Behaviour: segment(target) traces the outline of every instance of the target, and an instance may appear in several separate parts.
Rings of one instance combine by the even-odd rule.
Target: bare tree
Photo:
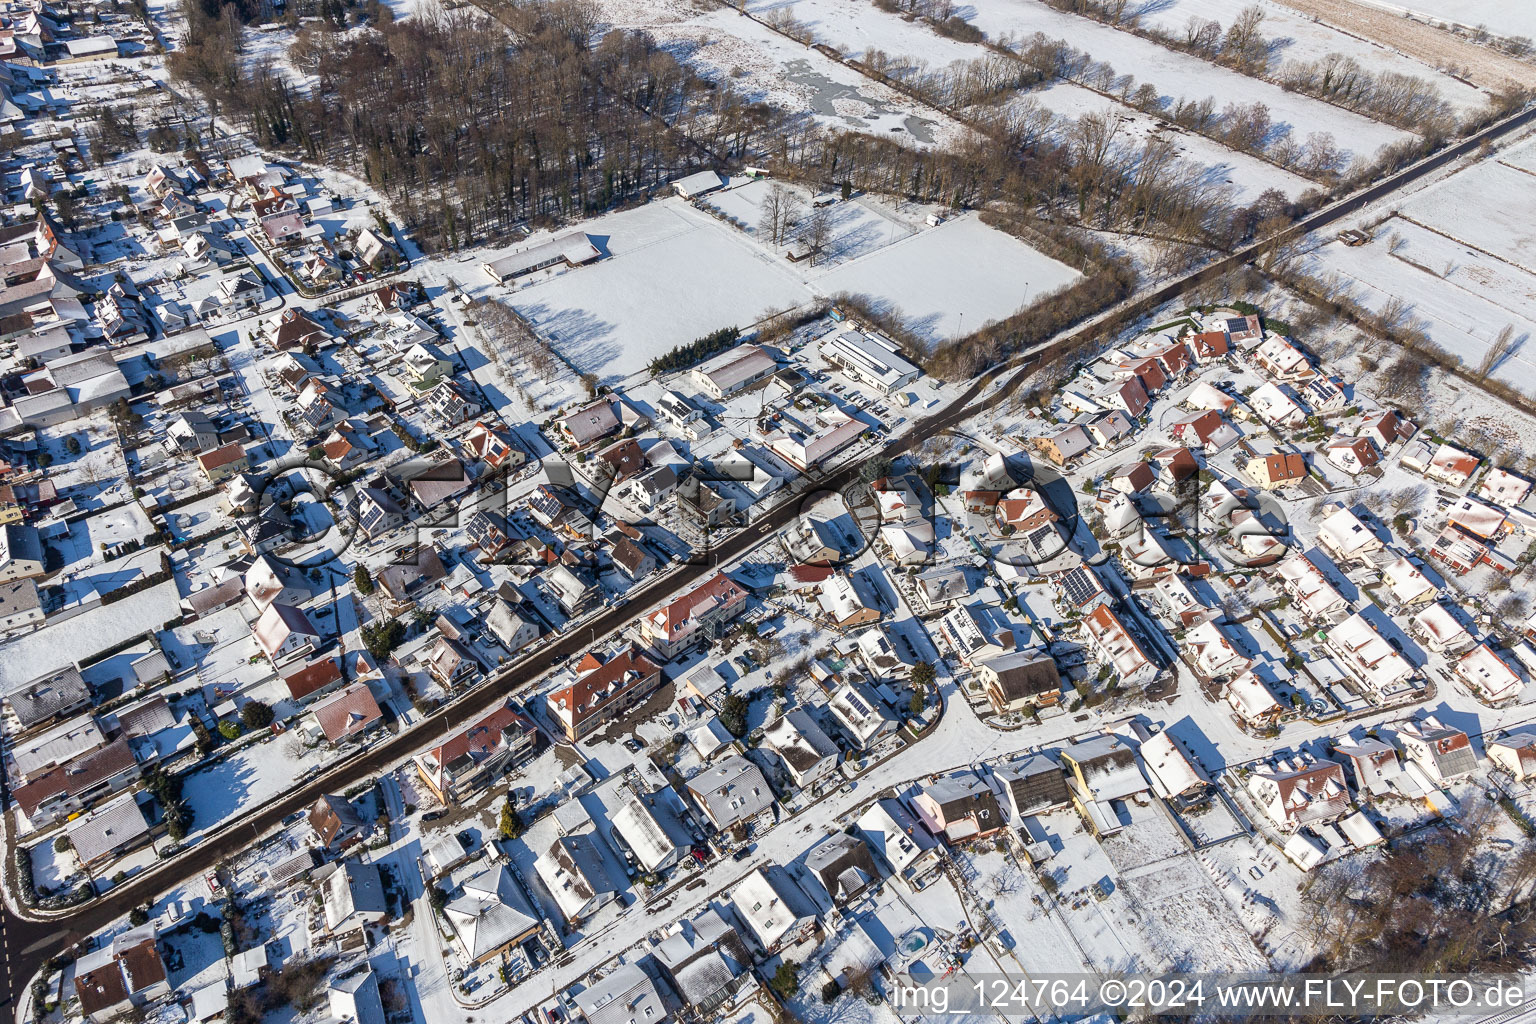
[[[1497,334],[1480,363],[1478,369],[1478,378],[1485,381],[1513,350],[1516,341],[1514,325],[1507,323]]]
[[[794,191],[782,184],[775,182],[770,188],[761,208],[760,228],[775,246],[783,244],[789,230],[794,224],[803,205],[799,197]]]
[[[798,236],[800,241],[810,250],[811,265],[815,265],[831,235],[831,221],[829,207],[816,207],[802,225]]]

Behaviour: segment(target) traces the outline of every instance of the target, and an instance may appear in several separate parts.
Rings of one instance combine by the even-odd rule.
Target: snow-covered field
[[[794,277],[786,261],[777,261],[726,226],[674,199],[586,222],[584,228],[610,255],[599,262],[514,291],[509,302],[572,363],[610,382],[644,369],[654,357],[720,328],[737,326],[743,329],[772,313],[809,303],[812,292]]]
[[[1285,61],[1310,62],[1335,53],[1351,57],[1369,71],[1411,75],[1432,82],[1444,98],[1460,111],[1481,106],[1486,98],[1482,91],[1414,58],[1311,19],[1271,0],[1264,0],[1257,5],[1265,16],[1259,31],[1275,46],[1272,58],[1276,66]],[[1157,3],[1144,5],[1142,24],[1180,36],[1191,17],[1218,21],[1224,28],[1230,25],[1242,10],[1253,5],[1252,0],[1161,0]],[[1456,7],[1468,7],[1464,0],[1457,0]],[[1425,0],[1431,7],[1435,0]]]
[[[1484,161],[1402,205],[1404,215],[1530,271],[1536,272],[1536,229],[1532,225],[1530,200],[1536,193],[1536,175],[1498,161]],[[1536,139],[1517,148],[1516,155],[1527,160],[1536,158]]]
[[[1313,132],[1331,133],[1337,145],[1352,157],[1369,157],[1384,145],[1406,138],[1406,132],[1299,94],[1294,93],[1088,19],[1061,13],[1036,0],[976,0],[968,6],[970,22],[996,40],[1007,36],[1026,37],[1038,31],[1052,38],[1064,38],[1099,61],[1107,61],[1117,72],[1154,85],[1165,99],[1214,97],[1219,108],[1228,103],[1262,102],[1268,107],[1276,131],[1288,127],[1294,140],[1302,142]],[[796,7],[826,3],[853,3],[857,0],[802,0]],[[867,17],[893,17],[871,9]]]
[[[1475,27],[1481,26],[1498,35],[1536,37],[1536,4],[1507,0],[1389,0],[1359,0],[1361,4],[1394,12],[1408,12],[1448,24]]]
[[[1079,277],[1078,272],[1032,249],[1008,235],[984,225],[976,217],[967,215],[893,244],[869,256],[833,270],[818,281],[818,288],[828,295],[841,291],[862,294],[899,310],[908,328],[933,341],[956,337],[987,322],[1005,318],[1050,291],[1070,284]]]
[[[1536,326],[1536,276],[1409,222],[1396,218],[1383,225],[1373,243],[1353,249],[1333,240],[1314,253],[1314,274],[1336,274],[1367,307],[1378,311],[1395,297],[1407,301],[1410,316],[1424,323],[1434,341],[1458,356],[1468,368],[1477,369],[1494,337],[1507,324],[1515,325],[1517,336],[1527,339],[1494,371],[1494,377],[1521,388],[1536,378],[1536,348],[1529,339]],[[1393,234],[1404,240],[1395,255],[1389,251]]]
[[[1530,225],[1528,196],[1536,195],[1536,177],[1523,166],[1536,163],[1536,135],[1515,145],[1494,160],[1482,160],[1431,185],[1394,209],[1397,215],[1374,228],[1370,244],[1351,248],[1329,238],[1308,256],[1309,270],[1317,276],[1333,275],[1367,307],[1378,311],[1394,298],[1406,302],[1408,316],[1425,327],[1433,341],[1457,355],[1469,369],[1477,369],[1495,336],[1508,324],[1515,330],[1515,349],[1494,369],[1494,377],[1524,389],[1536,376],[1536,233]]]
[[[770,184],[758,181],[710,198],[710,202],[745,226],[742,230],[674,198],[588,221],[583,228],[608,255],[597,264],[543,277],[512,291],[508,300],[572,364],[611,383],[645,370],[653,358],[722,327],[748,328],[769,315],[842,292],[864,295],[877,307],[898,310],[914,332],[936,343],[1014,313],[1031,299],[1078,279],[1077,272],[967,215],[931,228],[866,198],[831,206],[833,230],[828,261],[791,263],[757,241],[757,206]]]

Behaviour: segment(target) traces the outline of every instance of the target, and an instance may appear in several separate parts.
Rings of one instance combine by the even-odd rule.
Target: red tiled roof
[[[285,677],[284,681],[293,699],[301,699],[342,678],[340,670],[334,659],[326,658],[314,662]]]

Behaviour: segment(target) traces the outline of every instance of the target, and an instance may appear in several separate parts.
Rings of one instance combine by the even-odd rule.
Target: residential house
[[[1449,444],[1441,444],[1434,452],[1428,464],[1423,471],[1425,476],[1443,483],[1452,488],[1459,488],[1465,486],[1480,464],[1480,460],[1475,456],[1456,448]]]
[[[669,1018],[669,1008],[651,978],[639,963],[629,963],[615,969],[574,996],[574,1002],[587,1024],[664,1024]]]
[[[1309,477],[1305,456],[1298,452],[1282,453],[1254,457],[1245,464],[1245,473],[1264,490],[1271,490],[1299,483]]]
[[[520,611],[518,607],[507,601],[498,599],[485,618],[486,626],[508,651],[515,654],[536,641],[542,633],[538,620],[533,616]]]
[[[320,887],[326,930],[335,937],[359,933],[369,925],[383,922],[388,916],[388,908],[379,865],[352,858],[337,863],[334,870],[325,879]]]
[[[197,463],[210,483],[217,484],[237,474],[249,472],[250,465],[246,450],[239,444],[233,442],[202,453],[197,456]]]
[[[1253,359],[1259,369],[1275,381],[1299,381],[1313,376],[1313,371],[1305,353],[1287,339],[1275,335],[1269,337],[1254,350]]]
[[[1344,738],[1334,744],[1333,753],[1343,759],[1353,777],[1357,792],[1363,797],[1367,794],[1384,795],[1394,792],[1393,780],[1404,773],[1395,747],[1373,735],[1366,735],[1357,740]]]
[[[1059,755],[1068,773],[1068,792],[1074,807],[1095,836],[1101,837],[1118,832],[1125,825],[1115,804],[1150,788],[1138,765],[1134,750],[1119,736],[1107,733],[1076,741],[1059,751]]]
[[[1477,495],[1484,500],[1507,508],[1520,505],[1532,491],[1532,482],[1514,474],[1501,467],[1491,467],[1479,484]]]
[[[774,358],[759,345],[742,345],[729,350],[693,369],[691,375],[695,384],[717,401],[722,401],[773,375],[778,368]]]
[[[575,742],[583,740],[596,729],[643,703],[659,688],[663,680],[659,667],[636,648],[632,646],[604,660],[596,653],[588,653],[576,664],[576,681],[548,693],[545,699],[550,714],[561,726],[568,740]]]
[[[953,843],[987,836],[1005,827],[1007,822],[998,805],[995,795],[984,779],[973,772],[965,771],[942,777],[936,782],[923,788],[911,801],[920,821],[933,833]]]
[[[1446,655],[1457,654],[1470,649],[1475,642],[1471,634],[1453,612],[1442,604],[1436,602],[1428,605],[1413,616],[1408,626],[1407,632],[1430,652]]]
[[[468,963],[478,965],[491,961],[537,935],[543,929],[543,920],[506,864],[492,861],[482,870],[462,882],[457,893],[443,908],[443,916],[451,929],[461,954]]]
[[[1408,683],[1414,673],[1413,666],[1382,637],[1364,616],[1357,612],[1329,631],[1325,644],[1341,665],[1366,693],[1379,700]]]
[[[937,631],[962,665],[971,667],[981,662],[1012,652],[1015,648],[1013,631],[995,624],[978,606],[962,604],[945,614],[939,622]]]
[[[1183,657],[1201,679],[1212,680],[1239,675],[1250,667],[1252,662],[1236,649],[1229,636],[1217,621],[1218,615],[1212,612],[1204,621],[1186,631],[1182,646]]]
[[[821,585],[817,598],[821,613],[834,627],[846,630],[879,621],[882,611],[876,606],[868,603],[855,584],[853,576],[841,573],[834,573]]]
[[[1105,603],[1093,608],[1082,620],[1083,634],[1088,646],[1102,662],[1108,665],[1124,687],[1140,687],[1151,683],[1158,674],[1158,668],[1114,611]]]
[[[1477,766],[1476,754],[1466,733],[1460,730],[1443,725],[1435,716],[1428,716],[1422,720],[1404,725],[1396,733],[1408,759],[1417,764],[1434,783],[1442,785],[1452,782],[1476,770]]]
[[[492,427],[483,422],[477,422],[459,442],[467,462],[482,464],[492,470],[520,468],[527,460],[527,455],[515,441],[509,432]]]
[[[726,831],[739,825],[747,826],[772,812],[775,803],[772,791],[761,771],[754,763],[739,755],[731,755],[710,766],[687,782],[687,791],[717,830]]]
[[[867,751],[897,730],[898,723],[872,691],[858,682],[846,682],[833,692],[827,706],[836,722],[856,748]]]
[[[1061,694],[1061,676],[1055,661],[1048,654],[1016,651],[976,663],[975,676],[982,684],[995,712],[999,714],[1010,713],[1037,706],[1053,706],[1059,702]]]
[[[833,906],[844,907],[862,895],[880,879],[880,873],[875,864],[871,849],[857,833],[838,832],[819,843],[806,854],[804,865],[807,873],[816,880]]]
[[[1198,447],[1207,452],[1217,452],[1237,441],[1240,436],[1236,428],[1227,422],[1218,410],[1206,410],[1175,421],[1169,428],[1170,436],[1190,447]]]
[[[533,754],[538,734],[534,722],[508,702],[498,707],[463,731],[456,734],[440,745],[415,756],[414,761],[419,775],[433,795],[445,806],[455,806],[463,803],[488,787],[491,781],[506,771],[524,762]]]
[[[690,921],[680,922],[652,951],[656,962],[686,1008],[702,1018],[729,1004],[743,985],[751,980],[751,957],[736,925],[728,922],[719,910],[711,908]]]
[[[612,825],[617,836],[628,848],[644,871],[653,873],[663,871],[682,860],[687,853],[690,841],[677,816],[670,808],[662,809],[658,796],[636,794],[612,814]]]
[[[1068,805],[1071,800],[1066,778],[1060,763],[1050,753],[1043,752],[1024,756],[994,768],[993,773],[1001,787],[1014,824],[1020,824],[1025,816],[1036,814],[1049,809]]]
[[[799,788],[810,786],[835,770],[841,755],[838,747],[825,733],[805,709],[796,707],[764,727],[760,748],[776,755],[794,785]]]
[[[165,965],[159,950],[153,926],[141,926],[120,933],[103,942],[94,950],[79,957],[74,964],[74,988],[79,1001],[81,1015],[92,1024],[99,1024],[142,1011],[139,1008],[170,995],[171,990]]]
[[[1277,384],[1269,383],[1261,386],[1248,395],[1249,407],[1257,418],[1273,427],[1293,429],[1303,426],[1307,417],[1305,410]]]
[[[1414,425],[1400,418],[1396,412],[1389,410],[1368,421],[1363,427],[1361,432],[1373,442],[1379,451],[1386,452],[1395,442],[1410,440],[1416,432]]]
[[[1404,556],[1382,568],[1382,575],[1395,602],[1405,608],[1432,601],[1437,597],[1439,588],[1428,580],[1421,569]]]
[[[70,665],[31,680],[4,694],[5,705],[15,717],[21,733],[59,719],[68,718],[75,712],[91,705],[91,690],[75,666]]]
[[[1340,562],[1362,560],[1374,553],[1384,549],[1385,543],[1347,507],[1337,503],[1333,510],[1324,518],[1319,527],[1318,539],[1323,548]]]
[[[1489,758],[1494,764],[1521,782],[1536,777],[1536,731],[1522,730],[1507,734],[1487,744],[1486,749]]]
[[[303,610],[274,600],[262,613],[253,630],[255,639],[275,666],[313,653],[321,636]]]
[[[924,826],[913,818],[899,802],[892,798],[883,798],[875,801],[858,819],[856,825],[862,838],[884,863],[914,891],[923,889],[941,874],[944,860],[943,850]]]
[[[1452,668],[1452,675],[1476,694],[1491,702],[1501,702],[1518,696],[1525,687],[1525,679],[1516,671],[1486,643],[1481,643],[1461,657]]]
[[[1225,693],[1225,700],[1239,720],[1250,729],[1267,729],[1277,725],[1285,710],[1262,679],[1250,669],[1240,673],[1228,683]]]
[[[1349,603],[1332,585],[1317,566],[1300,551],[1294,551],[1273,568],[1280,585],[1306,619],[1313,622],[1332,619],[1347,610]]]
[[[346,797],[330,794],[323,794],[311,807],[307,817],[309,825],[323,848],[330,852],[335,852],[359,840],[369,828],[354,805]]]
[[[722,572],[718,572],[702,585],[651,613],[641,620],[641,636],[663,659],[671,659],[691,644],[701,639],[713,639],[723,632],[725,625],[746,608],[747,591]]]
[[[467,684],[479,676],[483,669],[473,650],[463,643],[449,636],[440,636],[422,659],[430,676],[440,685],[449,691]]]
[[[558,837],[535,863],[535,870],[571,928],[576,927],[603,906],[619,896],[619,888],[607,872],[596,833],[584,832]]]
[[[745,925],[747,934],[764,956],[772,956],[795,946],[811,937],[819,922],[814,905],[784,869],[776,864],[754,869],[731,890],[731,902],[738,916]]]
[[[306,718],[308,732],[324,737],[332,746],[361,742],[367,734],[383,725],[383,714],[366,683],[353,683],[312,705]]]
[[[1304,826],[1335,821],[1351,811],[1351,802],[1342,764],[1335,761],[1325,760],[1298,765],[1287,762],[1272,770],[1257,771],[1248,776],[1247,791],[1276,828],[1286,832],[1294,831]]]
[[[620,422],[615,412],[612,399],[604,397],[557,420],[557,426],[568,442],[579,450],[607,437],[620,431]]]
[[[1375,444],[1367,437],[1336,436],[1329,441],[1325,450],[1325,457],[1329,463],[1353,476],[1358,475],[1368,469],[1376,466],[1379,461]]]
[[[1093,447],[1093,440],[1081,425],[1073,424],[1051,436],[1034,439],[1036,448],[1056,465],[1063,466],[1079,457]]]

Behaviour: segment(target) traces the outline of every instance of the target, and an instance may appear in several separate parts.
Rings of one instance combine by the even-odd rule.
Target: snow
[[[192,836],[215,829],[229,819],[258,807],[293,787],[306,769],[320,764],[331,750],[324,745],[305,749],[296,757],[287,747],[288,739],[274,738],[251,743],[215,764],[197,771],[185,779],[184,794],[187,804],[194,812]]]
[[[1057,12],[1038,0],[975,0],[969,20],[992,38],[1027,36],[1039,31],[1052,38],[1064,38],[1099,61],[1109,62],[1118,74],[1153,84],[1165,99],[1216,97],[1218,109],[1228,103],[1262,102],[1269,108],[1275,131],[1287,126],[1298,143],[1314,132],[1331,132],[1338,146],[1355,156],[1370,157],[1382,146],[1409,137],[1406,132],[1199,59],[1083,17]],[[893,17],[871,11],[869,17]]]
[[[820,279],[817,286],[827,294],[843,291],[870,296],[876,304],[899,309],[908,328],[933,342],[965,334],[967,322],[973,331],[985,323],[1007,317],[1044,294],[1073,283],[1079,276],[1075,270],[1035,251],[1010,236],[982,224],[976,217],[965,215],[832,271]]]
[[[1273,43],[1272,67],[1277,68],[1287,61],[1310,62],[1335,53],[1351,57],[1369,71],[1398,73],[1422,78],[1432,82],[1444,98],[1460,111],[1481,107],[1487,99],[1480,90],[1401,52],[1383,47],[1287,8],[1282,2],[1263,2],[1258,5],[1265,16],[1258,31]],[[1180,36],[1191,16],[1218,21],[1224,28],[1230,25],[1244,8],[1252,5],[1249,0],[1162,0],[1158,3],[1145,5],[1141,23]],[[1456,8],[1468,7],[1466,0],[1458,0]]]
[[[166,581],[127,600],[111,605],[97,606],[70,618],[64,629],[70,637],[70,654],[78,661],[88,661],[94,654],[160,627],[179,614],[179,596],[175,581]],[[54,669],[59,665],[59,633],[50,628],[37,631],[0,648],[0,689],[8,690]]]
[[[1433,341],[1458,356],[1469,369],[1477,369],[1494,338],[1507,324],[1515,327],[1516,346],[1494,371],[1494,377],[1523,388],[1536,372],[1536,352],[1528,341],[1536,329],[1536,236],[1517,199],[1532,194],[1532,172],[1522,166],[1536,162],[1536,137],[1527,137],[1493,160],[1477,162],[1426,187],[1392,210],[1395,215],[1378,224],[1361,216],[1373,240],[1364,246],[1348,247],[1337,241],[1321,241],[1306,260],[1314,276],[1336,275],[1367,307],[1377,311],[1394,298],[1405,301],[1409,320],[1423,324]]]
[[[1408,12],[1444,23],[1474,28],[1481,26],[1498,35],[1536,38],[1536,7],[1523,3],[1512,3],[1507,0],[1407,0],[1403,2],[1387,2],[1383,0],[1358,0],[1363,4],[1395,12]]]
[[[679,200],[668,200],[586,222],[584,228],[610,255],[602,261],[517,289],[509,301],[561,354],[581,368],[611,382],[643,369],[653,357],[725,326],[747,327],[772,313],[802,305],[811,299],[810,291],[783,266]]]

